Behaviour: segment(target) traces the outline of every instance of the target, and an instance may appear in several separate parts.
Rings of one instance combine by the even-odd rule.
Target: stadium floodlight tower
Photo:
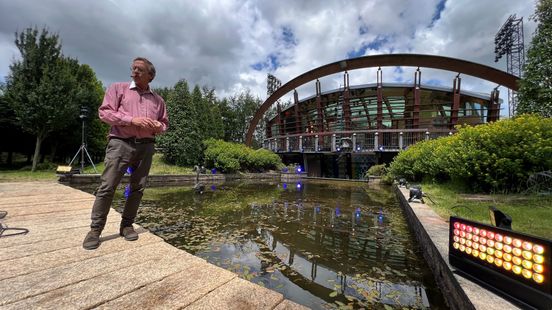
[[[502,26],[495,36],[495,63],[504,55],[506,55],[507,63],[507,72],[516,76],[521,77],[525,59],[523,27],[523,18],[517,18],[515,14],[510,16]],[[517,93],[508,88],[509,117],[515,116],[517,105]]]

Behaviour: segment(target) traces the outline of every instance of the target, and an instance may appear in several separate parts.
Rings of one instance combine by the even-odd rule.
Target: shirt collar
[[[129,86],[129,89],[139,89],[134,80],[132,80]],[[149,89],[143,92],[145,93],[151,93],[151,88],[148,88]]]

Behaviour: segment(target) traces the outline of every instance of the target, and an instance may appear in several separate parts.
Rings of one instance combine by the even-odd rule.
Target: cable
[[[0,238],[4,237],[8,237],[12,236],[28,234],[29,230],[25,228],[9,228],[6,226],[2,225],[2,223],[0,223]],[[5,231],[10,231],[8,230],[14,231],[16,231],[8,234],[4,234]]]

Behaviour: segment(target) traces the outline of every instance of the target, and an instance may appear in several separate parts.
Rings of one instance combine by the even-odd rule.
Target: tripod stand
[[[69,164],[69,166],[70,166],[80,153],[81,155],[81,160],[80,158],[81,166],[80,173],[82,173],[84,169],[85,159],[85,154],[92,165],[95,172],[98,173],[94,164],[86,148],[85,137],[85,120],[87,117],[88,108],[84,107],[81,108],[81,113],[79,117],[81,118],[82,122],[81,144],[80,148],[78,150]]]

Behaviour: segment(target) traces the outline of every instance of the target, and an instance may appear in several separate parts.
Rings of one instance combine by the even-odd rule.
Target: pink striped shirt
[[[104,122],[111,125],[109,136],[124,138],[136,137],[137,138],[146,138],[153,137],[155,134],[152,130],[131,125],[132,117],[147,117],[162,123],[162,132],[166,131],[168,127],[168,118],[166,110],[166,105],[161,96],[149,90],[142,92],[135,86],[134,82],[113,83],[107,90],[104,97],[103,102],[99,109],[99,118]]]

